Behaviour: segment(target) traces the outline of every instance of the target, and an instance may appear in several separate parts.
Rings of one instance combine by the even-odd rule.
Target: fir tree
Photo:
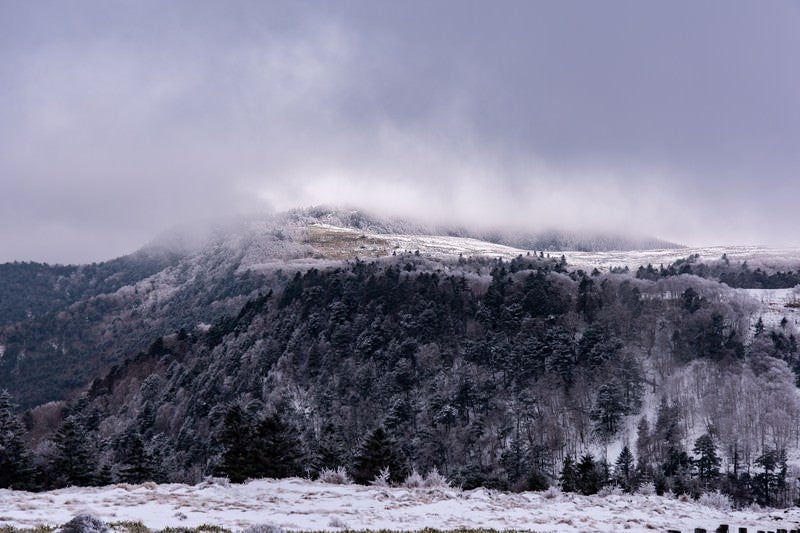
[[[603,477],[598,465],[594,458],[591,454],[584,454],[577,466],[577,482],[576,487],[577,491],[584,495],[590,495],[595,494],[599,491],[603,484]]]
[[[235,483],[241,483],[253,475],[252,460],[252,431],[247,413],[237,404],[229,408],[225,415],[220,436],[220,440],[225,450],[223,454],[222,463],[216,468],[219,475],[227,476],[229,480]]]
[[[254,436],[255,452],[254,468],[259,477],[282,478],[296,476],[302,474],[302,448],[296,428],[282,419],[276,412],[261,420],[256,427]]]
[[[25,443],[25,438],[23,426],[14,414],[10,396],[6,390],[1,390],[0,395],[0,488],[9,488],[20,489],[29,488],[34,471],[31,453]]]
[[[151,458],[147,452],[143,441],[141,435],[134,431],[130,431],[125,436],[124,450],[121,465],[119,471],[119,479],[124,482],[131,483],[141,483],[153,479],[153,468]]]
[[[56,452],[51,464],[56,483],[61,486],[87,486],[92,484],[94,471],[93,467],[95,463],[93,450],[89,441],[89,434],[73,414],[67,417],[60,426],[53,440],[56,447]]]
[[[625,445],[619,455],[615,463],[614,476],[614,480],[618,486],[627,492],[632,492],[633,488],[634,470],[634,457],[629,448],[628,445]]]
[[[695,441],[693,452],[697,456],[693,461],[698,477],[707,488],[711,482],[719,478],[721,461],[717,454],[716,444],[710,434],[704,434]]]
[[[399,482],[403,480],[407,471],[393,442],[382,427],[378,427],[365,438],[353,460],[352,479],[358,483],[365,484],[374,479],[383,468],[389,468],[391,482]]]
[[[561,489],[565,492],[576,492],[578,487],[579,480],[578,479],[578,472],[572,456],[568,454],[564,459],[561,473],[559,480],[561,483]]]

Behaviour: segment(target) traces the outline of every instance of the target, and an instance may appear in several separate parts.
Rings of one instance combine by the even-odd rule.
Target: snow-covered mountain
[[[613,480],[628,489],[652,481],[659,491],[686,491],[696,495],[714,488],[726,489],[738,505],[754,501],[783,505],[799,496],[800,449],[796,446],[800,416],[797,285],[800,281],[799,251],[753,247],[589,252],[519,248],[454,232],[438,234],[425,225],[375,219],[360,213],[311,209],[167,233],[136,254],[101,264],[69,267],[28,264],[3,265],[9,275],[0,288],[0,382],[26,410],[27,437],[35,449],[35,487],[144,481],[196,482],[221,472],[237,481],[256,476],[317,475],[322,469],[344,466],[368,482],[375,467],[391,465],[393,478],[410,469],[437,468],[466,489],[481,486],[519,491],[557,484],[563,465],[579,460],[595,484],[608,483],[627,447],[637,456],[635,474]],[[692,454],[700,437],[712,440],[718,455],[713,482],[696,476]],[[759,472],[765,457],[784,465],[781,485],[760,485],[739,471]],[[387,454],[364,467],[371,446]],[[91,458],[67,469],[70,456]],[[71,437],[81,453],[62,450]]]

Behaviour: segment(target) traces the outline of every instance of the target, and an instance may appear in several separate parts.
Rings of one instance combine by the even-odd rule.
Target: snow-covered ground
[[[758,246],[711,246],[646,250],[595,252],[565,251],[550,251],[545,253],[557,258],[564,254],[571,267],[588,269],[595,268],[605,272],[612,267],[627,267],[634,269],[651,264],[658,268],[697,253],[704,262],[719,259],[725,254],[731,262],[747,261],[753,266],[771,266],[779,269],[787,265],[794,269],[800,256],[800,248],[773,248]],[[380,234],[322,224],[314,224],[308,227],[313,231],[323,232],[331,236],[361,238],[362,255],[389,255],[393,251],[418,251],[422,254],[440,258],[462,255],[496,257],[508,259],[536,251],[511,247],[470,238],[442,235]]]
[[[239,530],[255,525],[269,525],[292,530],[389,529],[414,530],[423,528],[452,529],[463,527],[567,532],[584,531],[664,531],[668,529],[692,531],[698,526],[712,531],[721,524],[758,530],[795,529],[800,523],[800,509],[727,511],[666,497],[634,495],[613,495],[587,497],[559,492],[510,494],[483,489],[464,491],[456,489],[411,489],[328,484],[294,478],[285,480],[256,480],[243,485],[207,482],[194,486],[171,484],[116,485],[102,488],[71,488],[35,494],[16,491],[0,490],[0,525],[29,528],[41,525],[62,525],[78,514],[87,513],[107,522],[140,521],[150,528],[159,529],[170,526],[191,527],[208,524]]]
[[[800,327],[800,286],[790,289],[740,289],[740,291],[747,294],[761,304],[760,315],[766,327],[777,327],[785,317],[789,323]]]

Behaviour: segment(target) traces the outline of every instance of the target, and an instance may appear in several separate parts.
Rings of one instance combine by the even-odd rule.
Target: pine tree
[[[25,443],[24,429],[18,418],[14,414],[10,396],[6,390],[1,390],[0,395],[0,488],[12,488],[19,489],[30,488],[31,481],[34,471],[31,453]]]
[[[614,476],[614,481],[627,492],[632,492],[633,488],[634,470],[634,457],[629,448],[628,445],[625,445],[619,455],[615,463]]]
[[[623,395],[618,385],[614,382],[609,382],[601,385],[598,391],[595,406],[590,415],[595,422],[595,429],[598,435],[603,439],[607,439],[615,435],[619,428],[622,417],[625,412],[625,407]]]
[[[283,420],[276,412],[260,421],[256,427],[254,435],[255,453],[254,469],[259,477],[282,478],[302,475],[302,448],[298,433],[295,427]]]
[[[591,454],[584,454],[577,466],[577,482],[576,487],[577,491],[584,495],[589,495],[596,494],[602,486],[602,476],[597,463]]]
[[[559,479],[561,483],[561,489],[565,492],[576,492],[578,487],[578,472],[572,456],[568,454],[564,459],[562,467],[562,471]]]
[[[707,488],[711,482],[719,478],[721,461],[717,454],[716,444],[710,434],[704,434],[695,441],[693,451],[698,457],[693,461],[698,477]]]
[[[394,443],[382,427],[378,427],[369,434],[361,444],[357,453],[353,460],[351,472],[353,480],[364,485],[374,479],[383,468],[389,468],[391,482],[399,482],[403,480],[407,472]]]
[[[249,417],[237,403],[229,408],[225,415],[220,440],[225,450],[223,454],[222,463],[216,470],[218,475],[227,476],[229,480],[235,483],[240,483],[253,476],[252,457],[252,432]]]
[[[53,441],[56,447],[56,453],[52,460],[53,474],[58,485],[63,486],[87,486],[92,484],[94,476],[94,454],[89,441],[89,434],[73,414],[67,417],[62,423],[57,431]]]
[[[147,481],[152,480],[153,474],[152,459],[146,451],[141,435],[134,431],[129,431],[124,438],[124,451],[122,457],[122,463],[119,470],[119,479],[124,482],[131,483],[141,483]]]
[[[763,334],[765,327],[763,322],[762,317],[759,317],[754,327],[754,336],[757,337]]]

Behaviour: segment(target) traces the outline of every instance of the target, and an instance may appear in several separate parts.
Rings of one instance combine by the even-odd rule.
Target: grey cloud
[[[502,2],[147,2],[4,2],[0,8],[0,258],[69,261],[99,260],[133,250],[168,225],[245,211],[338,202],[363,205],[388,212],[490,225],[631,228],[688,244],[760,242],[797,244],[794,211],[800,164],[800,71],[793,67],[800,44],[800,9],[796,3],[696,2]]]

